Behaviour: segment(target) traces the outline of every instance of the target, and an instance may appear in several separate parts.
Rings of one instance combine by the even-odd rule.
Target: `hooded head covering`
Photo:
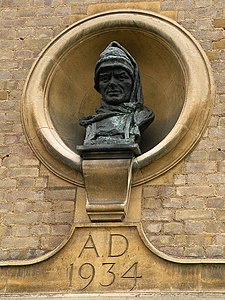
[[[95,88],[99,93],[99,76],[100,72],[103,68],[110,67],[121,67],[127,70],[133,80],[133,86],[129,103],[132,103],[136,105],[136,107],[143,107],[143,97],[140,76],[137,64],[134,59],[126,49],[117,42],[113,40],[107,47],[100,55],[100,57],[96,65],[95,70]]]

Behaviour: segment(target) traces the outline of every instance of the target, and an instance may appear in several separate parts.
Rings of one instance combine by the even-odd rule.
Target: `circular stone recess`
[[[134,165],[133,185],[140,184],[162,174],[179,162],[192,148],[200,138],[207,124],[213,104],[214,86],[209,64],[205,54],[199,45],[189,33],[174,21],[151,12],[127,10],[105,12],[85,19],[71,26],[60,34],[44,49],[31,70],[26,83],[22,99],[22,116],[25,133],[29,143],[33,150],[42,162],[57,175],[68,181],[83,186],[81,171],[81,158],[76,150],[76,146],[83,143],[85,131],[79,124],[80,118],[94,113],[100,102],[100,96],[94,89],[94,68],[100,54],[111,41],[116,40],[128,50],[138,63],[142,81],[145,105],[153,110],[156,116],[155,120],[143,135],[141,145],[142,155],[135,158]]]

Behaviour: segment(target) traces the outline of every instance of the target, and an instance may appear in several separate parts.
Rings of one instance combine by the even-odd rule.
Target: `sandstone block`
[[[14,144],[18,142],[19,137],[16,135],[10,134],[12,135],[6,135],[4,139],[5,144],[7,145]]]
[[[12,40],[16,38],[16,30],[11,28],[9,29],[1,29],[0,32],[0,39],[12,39]]]
[[[5,213],[12,212],[13,210],[13,204],[11,203],[4,202],[0,202],[0,213],[4,214]],[[0,232],[1,234],[1,229]]]
[[[213,213],[212,211],[202,210],[203,211],[197,210],[177,210],[175,213],[175,219],[178,220],[190,220],[211,219],[213,217]]]
[[[6,179],[0,180],[0,188],[3,189],[14,188],[16,187],[16,183],[17,183],[15,179],[7,178]]]
[[[21,189],[31,188],[34,187],[35,179],[33,178],[20,178],[22,179],[18,179],[18,188]]]
[[[12,9],[2,9],[1,14],[2,18],[8,18],[6,19],[11,18],[15,18],[17,15],[17,9],[10,8]]]
[[[0,170],[0,179],[2,180],[7,178],[8,176],[8,169],[4,167],[1,167]],[[4,188],[4,185],[1,187],[1,184],[0,187],[1,188]]]
[[[173,257],[183,257],[183,253],[184,251],[183,247],[175,247],[177,246],[171,247],[173,246],[169,247],[169,246],[167,247],[161,247],[161,250],[162,252],[172,256]]]
[[[183,224],[178,222],[173,222],[169,223],[165,223],[163,227],[164,227],[164,233],[175,234],[182,233],[183,231]]]
[[[216,245],[220,246],[224,246],[225,242],[225,235],[219,235],[218,237],[217,235],[215,239]]]
[[[65,188],[61,189],[50,189],[46,190],[45,195],[45,196],[47,199],[58,200],[74,200],[75,198],[75,190],[73,189],[68,189]]]
[[[17,227],[13,227],[12,230],[12,235],[18,237],[23,237],[28,236],[30,235],[30,231],[29,226],[15,226]]]
[[[174,240],[172,236],[168,235],[162,235],[158,236],[151,236],[150,239],[153,244],[153,245],[162,246],[167,246],[173,244],[174,244]]]
[[[174,0],[170,0],[168,1],[162,0],[161,3],[161,7],[160,5],[161,10],[174,10],[176,9],[176,5]]]
[[[201,209],[205,209],[205,204],[206,200],[204,198],[192,197],[187,197],[186,199],[185,197],[184,204],[184,208]]]
[[[158,195],[157,187],[146,185],[143,187],[143,197],[145,198],[150,197],[150,198],[154,197]]]
[[[55,220],[56,224],[72,224],[74,220],[74,217],[73,212],[67,213],[69,212],[64,212],[60,213],[55,213]]]
[[[190,173],[192,174],[187,174],[187,183],[190,185],[200,185],[204,184],[207,185],[207,176],[205,174],[201,173],[196,174],[194,173]]]
[[[3,225],[0,225],[0,234],[1,238],[5,236],[6,236],[10,235],[11,231],[11,228],[7,226]]]
[[[195,3],[196,7],[199,8],[207,7],[212,5],[212,0],[196,0]]]
[[[43,189],[47,187],[48,179],[47,177],[39,177],[35,179],[35,187],[41,189],[39,188]]]
[[[159,233],[162,229],[162,223],[147,223],[146,227],[146,231],[150,233]]]
[[[1,111],[13,111],[15,109],[16,105],[15,101],[8,100],[6,101],[1,101]]]
[[[218,220],[214,220],[212,221],[204,221],[204,224],[205,232],[210,233],[214,233],[219,234],[223,232],[224,232],[225,226],[224,228],[224,223],[219,220],[217,221]]]
[[[7,100],[8,98],[8,91],[1,90],[0,93],[0,100]]]
[[[31,203],[24,201],[18,201],[15,203],[15,207],[14,210],[16,214],[17,212],[20,213],[25,212],[23,213],[29,212],[33,210],[33,203]]]
[[[55,12],[54,13],[59,16],[67,16],[71,15],[71,7],[59,6],[55,9]]]
[[[9,258],[9,254],[7,250],[0,250],[0,260],[2,261],[10,259]]]
[[[124,2],[123,4],[123,8],[140,9],[144,10],[148,10],[156,12],[159,12],[160,10],[160,3],[159,1],[151,2],[141,1],[139,2]],[[101,12],[106,10],[119,9],[121,8],[121,3],[117,2],[115,3],[102,3],[90,4],[88,5],[87,14],[89,15]]]
[[[59,225],[58,223],[57,225],[53,225],[51,228],[51,231],[52,235],[60,235],[65,237],[66,236],[67,236],[70,230],[71,226],[62,224]]]
[[[43,250],[52,250],[58,246],[63,240],[64,239],[60,236],[50,236],[44,237],[44,236],[40,238],[41,242],[40,248]]]
[[[205,185],[206,186],[193,186],[177,187],[177,195],[180,196],[214,196],[215,192],[213,187]]]
[[[200,161],[200,162],[208,160],[207,159],[207,152],[205,151],[195,151],[193,152],[187,156],[187,161],[193,161],[197,162]]]
[[[218,209],[220,210],[216,210],[215,215],[217,220],[220,221],[224,222],[225,221],[225,217],[224,213],[225,215],[225,210],[223,209]]]
[[[208,246],[207,248],[206,246],[205,252],[206,250],[206,255],[211,258],[222,258],[224,254],[224,247],[222,246]]]
[[[59,18],[57,17],[51,17],[45,18],[35,17],[33,18],[28,18],[26,22],[26,26],[31,27],[35,27],[35,26],[39,27],[48,26],[52,27],[53,26],[57,26],[60,22]],[[46,42],[46,40],[39,40],[35,41],[35,39],[32,43],[32,40],[26,40],[26,42],[25,44],[28,49],[33,49],[39,47],[44,46],[43,43],[45,44]],[[30,43],[30,48],[29,46]]]
[[[189,234],[203,234],[204,230],[204,224],[201,220],[200,222],[186,221],[185,223],[185,227],[184,231]]]
[[[163,199],[163,207],[168,208],[181,208],[182,206],[182,200],[178,198],[166,198],[168,199]]]
[[[218,60],[220,55],[218,51],[214,50],[212,51],[207,51],[207,55],[210,60]]]
[[[218,163],[218,171],[224,173],[225,173],[225,162],[223,161],[222,161]]]
[[[186,183],[186,176],[184,175],[175,175],[174,178],[174,184],[177,185],[185,185]]]
[[[33,225],[38,223],[40,218],[40,215],[37,213],[31,212],[27,212],[25,213],[9,213],[5,214],[3,218],[3,222],[8,225],[16,225],[14,224],[23,225]]]
[[[81,3],[83,4],[77,3],[72,3],[71,6],[71,13],[74,14],[81,14],[86,15],[87,13],[87,8],[88,4]]]
[[[159,221],[172,221],[174,216],[174,212],[171,210],[167,209],[163,209],[147,210],[147,209],[143,211],[142,215],[144,220]]]
[[[208,181],[211,185],[213,183],[216,184],[224,184],[225,182],[225,174],[218,173],[216,174],[212,174],[208,175]]]
[[[32,5],[35,7],[44,6],[44,0],[32,0]]]
[[[196,246],[192,247],[186,247],[184,251],[184,255],[187,257],[204,257],[205,255],[205,253],[203,247],[199,246]]]
[[[26,7],[27,3],[27,1],[25,0],[2,0],[2,7]]]
[[[188,10],[190,6],[191,5],[193,4],[193,0],[189,1],[190,0],[181,0],[176,3],[176,8],[180,10]]]
[[[225,18],[223,19],[214,19],[214,24],[213,22],[214,27],[219,28],[224,28],[225,26]]]
[[[144,201],[144,208],[150,209],[154,209],[162,207],[162,204],[160,199],[150,198],[146,198]]]
[[[69,201],[63,198],[62,199],[58,201],[54,201],[52,207],[55,212],[73,212],[74,210],[75,202],[73,198],[73,201]]]
[[[2,124],[1,123],[0,132],[6,133],[10,133],[13,132],[13,125],[15,125],[11,122],[6,122]]]
[[[41,224],[42,225],[37,225],[31,226],[30,233],[31,231],[31,234],[39,236],[43,235],[47,235],[50,234],[50,227],[49,225],[45,225]]]
[[[12,75],[9,71],[5,70],[1,70],[0,73],[0,80],[8,80],[12,78]]]
[[[37,201],[33,203],[33,208],[34,212],[38,212],[41,213],[39,212],[50,213],[52,210],[52,202],[48,201],[44,200],[46,201],[38,201],[37,203]],[[50,218],[53,220],[54,220],[54,216],[49,217],[48,215],[44,216],[43,217],[43,221]]]
[[[54,9],[50,7],[46,6],[42,7],[44,8],[38,8],[36,12],[36,14],[39,18],[41,15],[41,17],[45,16],[49,16],[53,15],[54,11]]]
[[[33,237],[7,237],[1,241],[1,247],[6,250],[23,249],[37,248],[39,244],[39,240],[37,238]]]
[[[225,202],[224,198],[216,197],[211,198],[207,199],[206,207],[207,206],[209,208],[224,208],[225,204]]]
[[[35,167],[26,168],[20,167],[22,168],[15,168],[10,170],[10,174],[9,174],[12,178],[15,177],[37,177],[39,173],[39,169]]]
[[[185,164],[185,169],[187,173],[202,173],[206,174],[215,172],[217,171],[217,167],[216,162],[210,162],[200,163],[195,162],[191,163],[187,162]]]
[[[41,170],[42,170],[41,174],[46,175],[48,175],[48,187],[51,188],[68,187],[74,187],[74,185],[58,177],[51,173],[49,175],[49,173],[46,169],[45,171],[42,164],[41,166]]]

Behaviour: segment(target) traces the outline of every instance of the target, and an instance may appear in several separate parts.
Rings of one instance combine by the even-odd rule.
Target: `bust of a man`
[[[143,105],[143,97],[139,71],[136,62],[126,49],[121,46],[118,42],[113,41],[108,46],[101,54],[95,68],[95,89],[100,93],[102,98],[100,107],[96,109],[96,115],[85,117],[80,120],[80,124],[86,127],[86,133],[84,145],[106,145],[104,144],[131,145],[136,144],[140,142],[141,134],[154,120],[154,113]]]

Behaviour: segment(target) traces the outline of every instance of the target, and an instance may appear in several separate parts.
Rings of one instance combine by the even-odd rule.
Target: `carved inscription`
[[[78,257],[81,257],[83,252],[83,251],[87,250],[85,251],[90,250],[94,250],[95,253],[98,258],[99,256],[99,255],[97,251],[97,249],[94,243],[93,239],[91,235],[89,235],[89,236],[79,255]]]
[[[129,290],[135,289],[137,283],[142,277],[139,264],[136,257],[130,257],[129,248],[129,241],[125,235],[114,233],[108,234],[108,240],[99,248],[99,240],[98,243],[90,233],[86,238],[78,253],[78,258],[76,262],[70,264],[70,268],[68,273],[69,277],[69,287],[72,288],[77,286],[78,290],[94,289],[95,286],[102,288],[103,290],[114,285],[124,285]]]

